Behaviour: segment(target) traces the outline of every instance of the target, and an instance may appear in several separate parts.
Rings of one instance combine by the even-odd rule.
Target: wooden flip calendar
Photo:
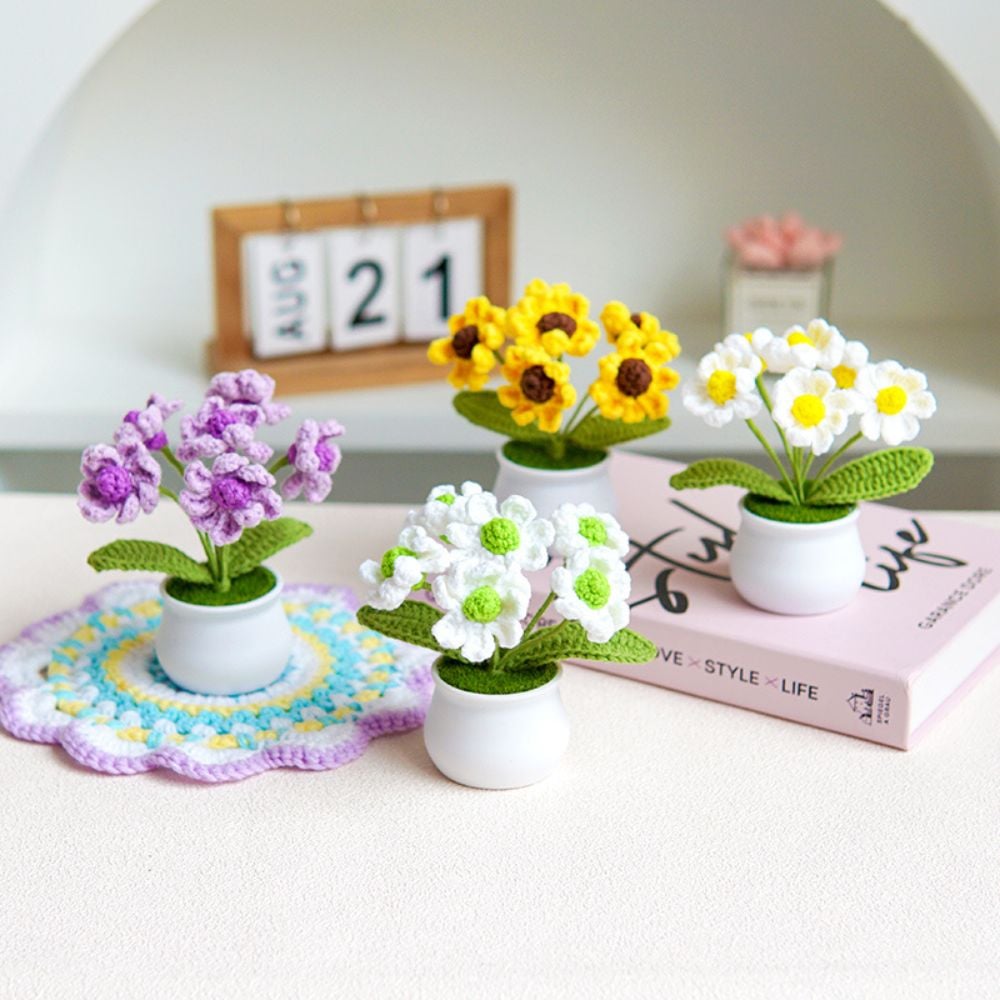
[[[499,306],[508,304],[512,191],[507,185],[216,208],[213,213],[217,337],[209,344],[208,361],[213,371],[254,367],[275,377],[280,393],[295,393],[438,379],[443,373],[426,359],[427,342],[447,333],[447,317],[462,310],[467,299],[483,293]]]

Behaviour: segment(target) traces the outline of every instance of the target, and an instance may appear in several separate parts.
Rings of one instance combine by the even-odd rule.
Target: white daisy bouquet
[[[749,490],[744,504],[753,512],[777,521],[812,522],[838,519],[853,509],[857,502],[896,495],[914,488],[933,466],[933,454],[925,448],[903,445],[917,436],[921,420],[933,415],[937,406],[923,373],[891,360],[872,363],[864,343],[846,340],[838,329],[817,318],[806,327],[792,326],[781,337],[762,327],[749,334],[731,334],[700,360],[695,378],[684,384],[684,407],[718,429],[736,419],[744,420],[778,471],[775,478],[746,463],[727,458],[700,460],[671,478],[671,485],[678,489],[733,485]],[[884,442],[889,447],[841,462],[848,450],[863,440]],[[756,421],[763,410],[777,431],[778,447],[768,440]],[[859,417],[856,431],[837,446],[854,416]],[[769,374],[779,376],[769,390],[765,379]]]
[[[653,643],[628,628],[630,579],[623,560],[630,542],[614,518],[586,504],[563,504],[549,519],[538,517],[531,502],[517,495],[502,501],[473,482],[466,482],[459,489],[447,484],[432,489],[423,507],[411,512],[395,544],[377,560],[367,560],[359,571],[370,588],[368,603],[358,611],[358,622],[386,635],[439,652],[438,673],[445,682],[462,689],[491,694],[529,690],[550,681],[562,660],[570,658],[643,664],[656,655]],[[533,614],[528,614],[532,588],[526,573],[545,569],[555,559],[548,595]],[[562,620],[548,624],[545,617],[550,608]]]

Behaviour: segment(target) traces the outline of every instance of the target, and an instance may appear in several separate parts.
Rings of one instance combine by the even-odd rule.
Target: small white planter
[[[499,469],[493,492],[500,501],[512,495],[520,495],[531,501],[541,517],[549,517],[560,504],[568,502],[576,504],[586,502],[592,504],[596,511],[617,516],[617,503],[610,475],[610,454],[597,464],[580,469],[558,470],[538,469],[520,465],[506,458],[501,448],[496,452]]]
[[[161,623],[154,640],[157,657],[165,672],[176,685],[192,692],[213,695],[236,695],[263,688],[277,680],[287,666],[293,644],[293,635],[282,604],[282,579],[276,574],[275,586],[267,594],[246,603],[227,606],[201,606],[177,600],[166,592],[166,583],[161,584],[163,611]]]
[[[812,524],[787,523],[771,520],[752,513],[741,504],[741,524],[731,552],[730,566],[733,585],[747,602],[761,609],[787,615],[807,615],[825,613],[844,607],[859,593],[865,572],[865,557],[858,528],[859,509],[835,521]]]
[[[570,728],[559,690],[562,669],[546,684],[528,691],[495,695],[470,692],[449,685],[441,679],[435,665],[433,694],[424,725],[425,744],[432,761],[445,776],[463,785],[489,789],[509,789],[535,784],[554,772],[568,744]]]

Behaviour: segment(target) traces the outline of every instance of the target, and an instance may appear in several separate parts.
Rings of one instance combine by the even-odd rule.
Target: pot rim
[[[457,701],[464,701],[471,705],[483,707],[496,704],[501,701],[508,703],[527,700],[559,685],[564,669],[562,663],[558,664],[556,674],[543,685],[523,691],[498,694],[489,694],[469,691],[454,686],[441,678],[438,671],[438,659],[431,668],[435,685],[440,685],[443,690],[447,691],[449,697]]]
[[[548,469],[526,466],[509,459],[503,452],[503,444],[496,449],[495,454],[499,465],[509,467],[518,471],[518,474],[529,477],[546,478],[557,475],[561,481],[576,478],[583,478],[606,469],[612,458],[612,453],[609,448],[600,461],[591,465],[572,469]]]
[[[776,520],[764,517],[748,509],[745,504],[746,495],[740,498],[739,506],[741,517],[765,529],[773,528],[776,533],[821,533],[821,531],[853,524],[860,518],[861,510],[860,505],[856,505],[854,509],[841,517],[830,520],[818,522],[802,523]]]
[[[160,593],[164,606],[168,605],[183,612],[203,616],[222,617],[254,610],[273,601],[283,591],[283,577],[271,567],[265,567],[276,578],[273,587],[258,597],[246,602],[224,605],[203,605],[181,600],[169,594],[166,590],[166,583],[172,577],[164,577],[159,586]]]

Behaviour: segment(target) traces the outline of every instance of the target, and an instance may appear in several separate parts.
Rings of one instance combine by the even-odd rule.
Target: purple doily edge
[[[243,759],[217,764],[201,764],[174,747],[162,747],[131,758],[119,757],[97,749],[77,733],[83,724],[75,721],[59,726],[44,726],[24,720],[11,701],[13,695],[24,689],[0,675],[0,725],[11,737],[30,742],[59,746],[75,761],[97,773],[116,775],[128,775],[163,769],[206,784],[238,780],[278,768],[293,768],[301,770],[333,770],[360,757],[374,738],[384,735],[409,731],[423,724],[433,687],[431,668],[430,664],[407,675],[406,684],[420,699],[420,705],[411,709],[374,712],[353,724],[356,731],[351,738],[332,747],[316,749],[300,745],[266,747]],[[101,608],[100,597],[121,584],[111,584],[88,595],[77,607],[52,614],[25,627],[14,640],[0,646],[0,657],[24,642],[37,642],[46,631],[74,618],[82,612],[90,613]],[[321,584],[289,584],[285,593],[309,592],[320,595],[340,594],[349,609],[356,611],[360,604],[350,587]],[[135,585],[150,581],[137,578]]]

